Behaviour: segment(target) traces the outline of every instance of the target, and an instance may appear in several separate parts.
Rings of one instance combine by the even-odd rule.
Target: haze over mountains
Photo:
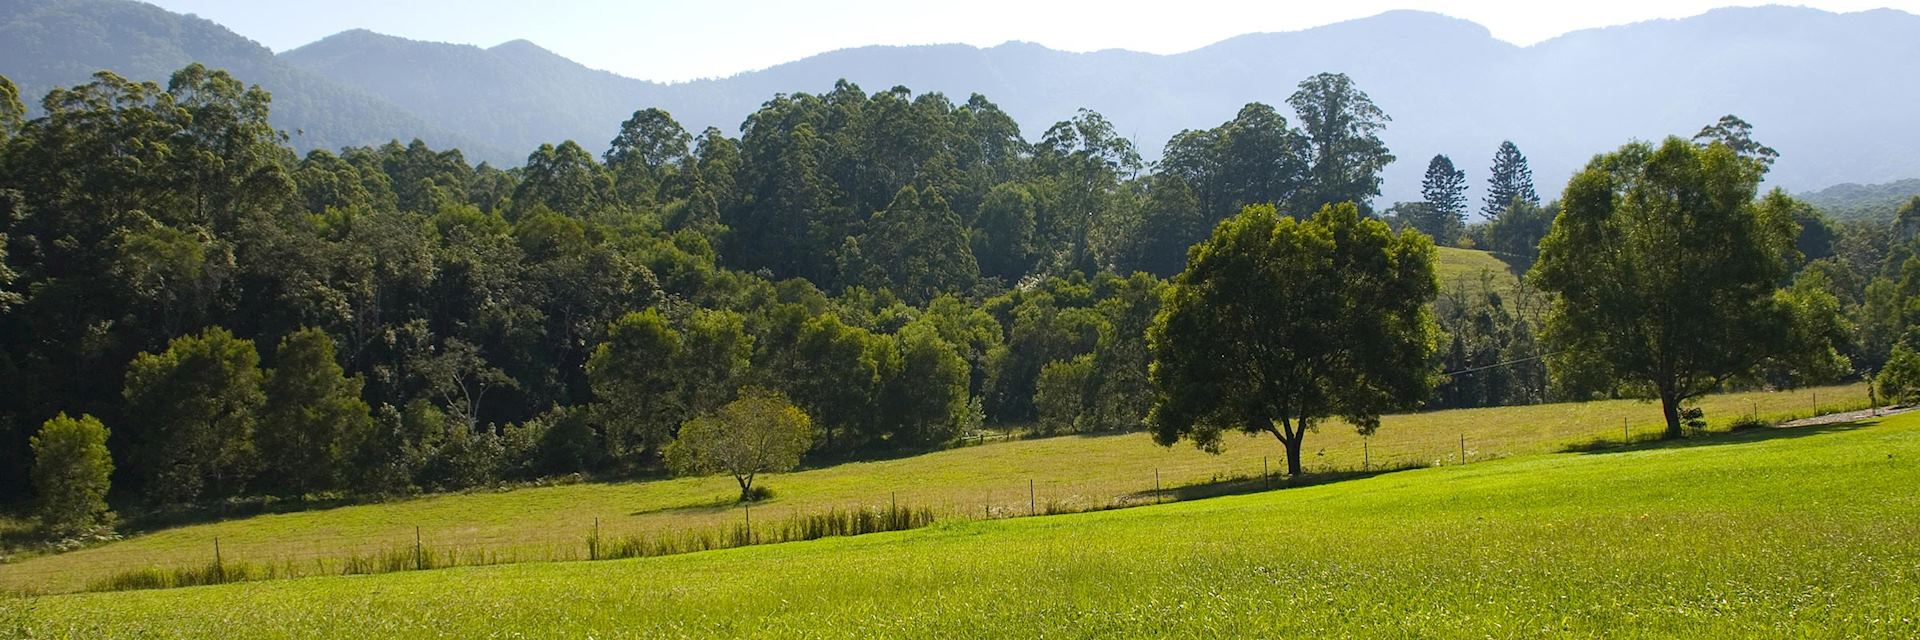
[[[1395,120],[1383,136],[1400,160],[1389,168],[1382,202],[1415,198],[1428,157],[1449,153],[1478,188],[1498,142],[1511,138],[1529,155],[1542,191],[1552,195],[1587,158],[1632,139],[1690,134],[1728,112],[1754,123],[1756,137],[1781,151],[1772,182],[1798,192],[1846,182],[1876,183],[1920,176],[1920,69],[1920,17],[1890,9],[1844,14],[1788,7],[1722,9],[1694,18],[1579,31],[1526,48],[1504,43],[1477,24],[1429,13],[1398,12],[1301,31],[1244,35],[1187,53],[1166,56],[1123,51],[1069,53],[1022,42],[987,48],[957,45],[849,48],[727,78],[674,84],[646,82],[586,68],[527,41],[513,41],[490,48],[412,41],[356,29],[278,55],[214,23],[128,0],[0,0],[0,72],[22,85],[23,99],[35,102],[49,87],[79,83],[97,68],[155,81],[193,60],[224,68],[275,93],[275,119],[302,149],[420,138],[438,147],[459,146],[473,159],[515,166],[540,143],[572,139],[601,150],[630,112],[652,105],[668,110],[692,132],[713,125],[732,135],[745,115],[778,92],[825,92],[841,77],[871,92],[899,85],[964,101],[971,92],[985,94],[1017,119],[1030,139],[1083,106],[1103,113],[1151,159],[1179,129],[1215,127],[1251,100],[1281,105],[1300,80],[1320,71],[1347,72]]]

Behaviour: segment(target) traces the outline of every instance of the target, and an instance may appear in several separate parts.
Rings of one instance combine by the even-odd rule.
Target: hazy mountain
[[[1920,195],[1920,178],[1881,184],[1844,183],[1813,192],[1798,194],[1799,198],[1819,208],[1834,218],[1844,220],[1892,220],[1903,206]]]
[[[22,98],[37,113],[40,99],[52,87],[85,84],[96,71],[109,70],[129,79],[154,81],[164,86],[173,72],[195,61],[228,71],[247,83],[261,85],[273,94],[273,122],[289,133],[292,144],[303,149],[382,143],[391,139],[423,138],[439,146],[461,146],[485,155],[503,155],[483,139],[456,134],[375,96],[349,88],[280,61],[270,50],[205,19],[177,14],[144,3],[121,0],[0,0],[0,72],[20,86]]]
[[[1165,56],[1122,51],[1068,53],[1020,42],[983,49],[960,45],[861,48],[833,52],[729,78],[668,85],[632,80],[576,65],[523,42],[488,49],[413,42],[356,31],[282,55],[297,66],[392,100],[458,130],[524,150],[539,141],[575,138],[595,148],[611,138],[623,116],[644,105],[665,107],[692,130],[712,124],[732,133],[745,115],[776,92],[825,91],[842,76],[872,92],[899,84],[960,99],[983,92],[1016,117],[1031,136],[1084,105],[1108,116],[1151,157],[1180,129],[1217,125],[1250,100],[1281,104],[1300,79],[1321,71],[1348,72],[1395,120],[1385,137],[1401,160],[1389,169],[1386,199],[1411,199],[1430,155],[1447,152],[1479,184],[1497,143],[1511,137],[1531,156],[1542,190],[1553,192],[1588,158],[1630,139],[1690,133],[1730,112],[1754,122],[1758,137],[1784,154],[1772,178],[1789,189],[1804,190],[1846,181],[1883,182],[1920,175],[1920,114],[1909,107],[1920,94],[1920,73],[1908,62],[1920,58],[1920,17],[1889,10],[1842,14],[1799,8],[1720,9],[1698,17],[1576,32],[1524,49],[1496,40],[1480,25],[1433,14],[1404,11],[1302,31],[1241,36],[1190,52]]]
[[[1428,157],[1445,152],[1468,171],[1477,192],[1498,142],[1512,138],[1531,158],[1541,190],[1550,195],[1591,156],[1630,140],[1689,134],[1730,112],[1754,123],[1757,137],[1783,153],[1771,177],[1778,184],[1799,192],[1844,182],[1888,182],[1920,175],[1920,69],[1920,17],[1890,9],[1847,14],[1783,7],[1721,9],[1696,17],[1576,32],[1526,48],[1498,41],[1479,25],[1430,13],[1398,12],[1303,31],[1244,35],[1187,53],[1164,56],[1117,50],[1073,54],[1022,42],[981,49],[960,44],[840,50],[723,79],[671,84],[645,82],[590,69],[521,40],[489,48],[412,41],[363,31],[346,32],[282,54],[277,65],[259,59],[265,50],[202,20],[175,17],[171,29],[139,29],[144,41],[107,36],[94,25],[125,14],[166,14],[158,9],[121,0],[0,0],[9,30],[29,8],[58,7],[73,17],[30,22],[47,35],[32,41],[0,31],[1,70],[35,91],[110,62],[152,71],[199,59],[226,67],[276,92],[276,108],[297,108],[280,122],[301,122],[310,137],[328,140],[369,140],[366,130],[408,126],[380,107],[392,107],[452,133],[417,125],[428,140],[464,137],[471,158],[517,163],[539,143],[573,139],[598,151],[632,110],[665,107],[694,132],[710,124],[733,134],[746,115],[777,92],[825,92],[844,77],[872,92],[899,85],[960,100],[982,92],[1020,120],[1029,138],[1084,106],[1104,113],[1152,159],[1179,129],[1217,126],[1250,100],[1281,105],[1300,80],[1320,71],[1347,72],[1395,119],[1384,136],[1400,160],[1388,170],[1385,201],[1414,198]],[[44,42],[113,42],[115,46],[58,47]],[[341,101],[336,109],[317,109],[330,98]]]

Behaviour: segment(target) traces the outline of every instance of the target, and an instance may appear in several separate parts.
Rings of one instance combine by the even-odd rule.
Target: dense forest
[[[3,496],[16,503],[29,497],[30,437],[60,416],[92,416],[110,432],[115,503],[149,509],[261,496],[389,495],[581,472],[609,476],[657,473],[678,427],[756,388],[782,393],[811,417],[816,460],[945,446],[994,427],[1038,434],[1141,429],[1153,402],[1148,334],[1168,283],[1221,221],[1256,203],[1289,213],[1354,202],[1360,213],[1461,246],[1487,248],[1525,273],[1561,207],[1540,201],[1520,148],[1508,142],[1494,153],[1482,221],[1470,224],[1464,172],[1445,156],[1431,159],[1423,201],[1373,207],[1391,153],[1377,136],[1392,120],[1343,74],[1307,77],[1282,107],[1249,103],[1230,122],[1177,134],[1151,167],[1106,118],[1087,109],[1028,140],[1011,118],[980,94],[961,102],[900,87],[872,93],[844,81],[822,94],[778,94],[745,119],[736,138],[714,128],[689,133],[663,110],[637,110],[600,153],[572,141],[542,146],[507,171],[417,142],[296,154],[268,121],[270,95],[220,71],[190,65],[163,87],[101,73],[89,84],[52,90],[31,120],[10,83],[0,83],[0,359]],[[1832,360],[1873,372],[1903,341],[1920,283],[1909,204],[1896,233],[1868,222],[1833,225],[1797,202],[1796,304],[1832,307],[1846,346]],[[1633,392],[1605,378],[1551,375],[1537,339],[1546,298],[1525,279],[1516,292],[1481,282],[1447,287],[1433,307],[1441,331],[1434,369],[1453,373],[1424,405],[1431,408],[1517,403]],[[1766,379],[1724,380],[1725,385],[1793,384],[1854,373],[1832,366],[1770,369]],[[1700,134],[1763,158],[1745,123],[1730,117]]]

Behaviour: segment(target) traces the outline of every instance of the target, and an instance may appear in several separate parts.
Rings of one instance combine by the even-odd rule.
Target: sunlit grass
[[[351,578],[320,578],[133,593],[59,596],[4,603],[35,637],[193,636],[298,637],[1097,637],[1915,637],[1920,628],[1920,453],[1920,414],[1878,422],[1743,433],[1595,453],[1557,453],[1403,472],[1310,487],[1089,514],[941,524],[930,529],[638,560],[480,567]]]
[[[454,553],[506,562],[585,559],[596,519],[603,537],[655,537],[721,528],[743,521],[745,513],[731,501],[738,492],[731,479],[712,477],[641,482],[583,484],[434,496],[396,502],[267,515],[166,529],[98,547],[0,565],[0,590],[58,592],[78,590],[122,571],[150,568],[169,570],[204,566],[212,560],[216,538],[226,560],[277,566],[309,567],[414,546],[417,527],[424,545]],[[762,521],[899,504],[932,509],[940,520],[994,518],[1157,502],[1154,489],[1249,477],[1284,469],[1283,451],[1271,437],[1233,437],[1222,456],[1209,455],[1185,444],[1162,449],[1141,433],[1001,442],[896,459],[845,464],[770,476],[762,480],[777,493],[774,500],[754,506],[753,518]],[[1658,434],[1658,405],[1635,401],[1603,402],[1447,411],[1387,417],[1377,435],[1365,440],[1335,424],[1308,437],[1305,457],[1309,471],[1458,464],[1462,445],[1470,461],[1557,451],[1584,441],[1621,439],[1623,419],[1633,438]],[[1768,416],[1808,415],[1816,392],[1825,411],[1866,404],[1864,386],[1845,386],[1806,391],[1715,396],[1703,402],[1710,419],[1722,421],[1756,410]]]

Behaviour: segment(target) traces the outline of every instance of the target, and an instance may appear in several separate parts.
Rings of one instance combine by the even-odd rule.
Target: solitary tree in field
[[[751,500],[753,483],[758,474],[792,470],[811,443],[811,426],[809,417],[780,394],[746,389],[739,398],[712,414],[696,418],[683,425],[677,438],[666,450],[667,463],[677,472],[688,475],[719,472],[733,475],[740,488],[742,502]]]
[[[1437,333],[1427,305],[1436,296],[1435,249],[1428,237],[1415,233],[1393,234],[1383,222],[1363,218],[1352,204],[1328,206],[1306,221],[1280,216],[1271,206],[1251,206],[1227,221],[1191,252],[1186,270],[1172,281],[1148,337],[1154,360],[1151,373],[1159,398],[1149,417],[1157,442],[1168,446],[1185,436],[1203,449],[1218,452],[1224,431],[1273,434],[1285,447],[1289,474],[1300,475],[1303,438],[1327,418],[1340,417],[1367,434],[1377,428],[1382,413],[1414,404],[1429,392],[1435,377],[1430,365]]]
[[[1536,270],[1542,286],[1558,295],[1548,319],[1546,334],[1559,371],[1574,365],[1605,368],[1615,379],[1661,400],[1669,437],[1681,434],[1681,404],[1794,349],[1792,307],[1775,296],[1796,257],[1792,199],[1778,191],[1756,201],[1762,165],[1742,157],[1725,143],[1699,147],[1671,137],[1659,146],[1636,142],[1596,158],[1569,182],[1558,218],[1543,242]]]
[[[44,424],[30,442],[34,457],[32,480],[38,499],[38,513],[45,530],[56,535],[84,531],[105,521],[109,512],[105,500],[113,467],[107,446],[108,430],[100,421],[88,414],[73,419],[62,413]]]

